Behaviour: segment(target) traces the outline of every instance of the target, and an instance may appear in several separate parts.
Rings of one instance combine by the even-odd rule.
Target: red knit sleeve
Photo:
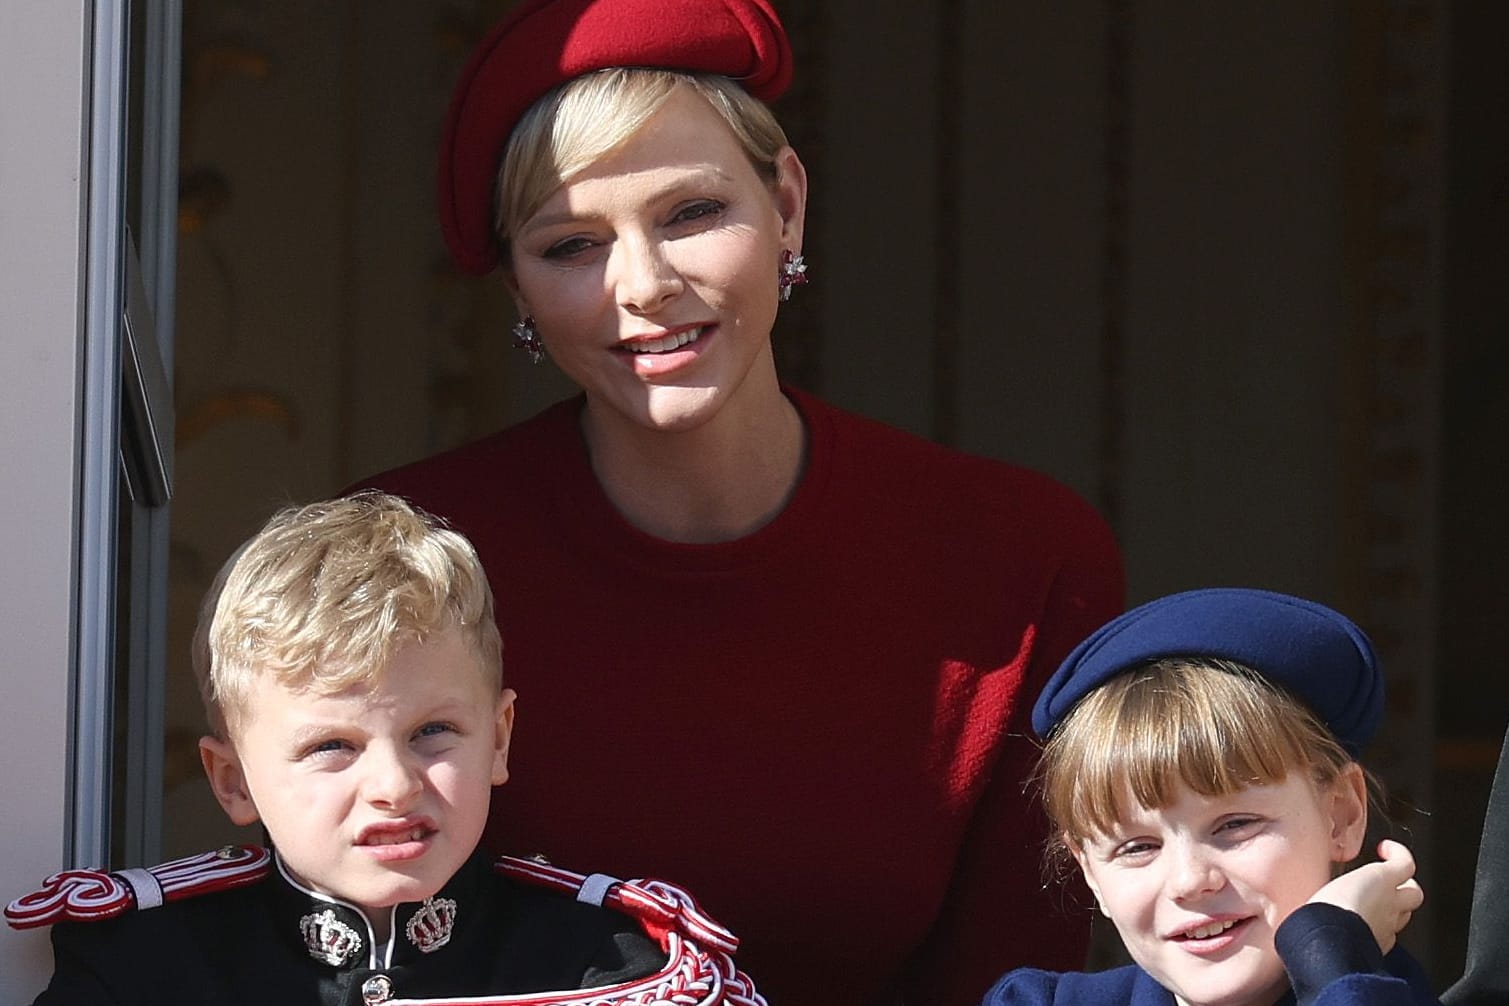
[[[947,899],[926,943],[902,976],[905,1006],[978,1006],[983,995],[1004,972],[1025,966],[1056,970],[1080,970],[1084,966],[1089,940],[1089,917],[1060,882],[1046,882],[1042,870],[1046,822],[1028,783],[1039,749],[1030,729],[1031,706],[1042,686],[1074,645],[1124,608],[1124,575],[1120,555],[1110,529],[1084,504],[1084,520],[1076,521],[1060,566],[1048,591],[1023,688],[990,780],[975,811],[955,866]],[[1032,828],[1021,827],[1023,814],[1031,816]]]

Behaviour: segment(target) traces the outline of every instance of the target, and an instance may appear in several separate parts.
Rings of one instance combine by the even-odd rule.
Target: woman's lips
[[[623,344],[620,348],[633,355],[659,354],[673,351],[698,340],[708,326],[700,325],[683,328],[659,336],[639,338]]]
[[[660,377],[674,372],[695,362],[710,343],[718,327],[712,324],[702,324],[671,330],[661,335],[647,338],[641,337],[620,344],[615,348],[638,375],[648,377]]]

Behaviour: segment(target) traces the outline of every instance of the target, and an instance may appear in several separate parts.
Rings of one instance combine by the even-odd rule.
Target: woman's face
[[[736,403],[745,408],[779,403],[769,338],[778,305],[778,269],[783,249],[800,250],[806,175],[789,147],[776,157],[781,178],[773,188],[760,178],[727,123],[698,94],[682,86],[629,140],[562,186],[519,227],[511,243],[511,280],[522,311],[533,315],[550,357],[587,393],[589,423],[625,423],[649,430],[682,431],[697,428]]]

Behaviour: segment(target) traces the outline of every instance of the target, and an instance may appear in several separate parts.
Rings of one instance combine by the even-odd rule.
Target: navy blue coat
[[[1421,967],[1399,946],[1384,958],[1365,923],[1356,914],[1328,905],[1306,905],[1296,912],[1278,928],[1276,943],[1294,987],[1277,1006],[1424,1006],[1438,1002]],[[984,1006],[1173,1006],[1174,996],[1141,968],[1131,965],[1099,973],[1057,973],[1024,968],[1007,974],[986,995]]]

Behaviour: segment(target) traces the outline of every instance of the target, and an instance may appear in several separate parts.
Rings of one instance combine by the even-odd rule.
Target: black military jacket
[[[476,855],[431,900],[397,906],[391,943],[376,947],[367,921],[357,909],[305,891],[276,868],[250,885],[180,900],[102,921],[59,923],[53,927],[55,974],[36,1006],[255,1004],[353,1006],[390,1000],[526,994],[601,986],[648,975],[665,965],[666,955],[630,916],[498,875],[484,856]]]

